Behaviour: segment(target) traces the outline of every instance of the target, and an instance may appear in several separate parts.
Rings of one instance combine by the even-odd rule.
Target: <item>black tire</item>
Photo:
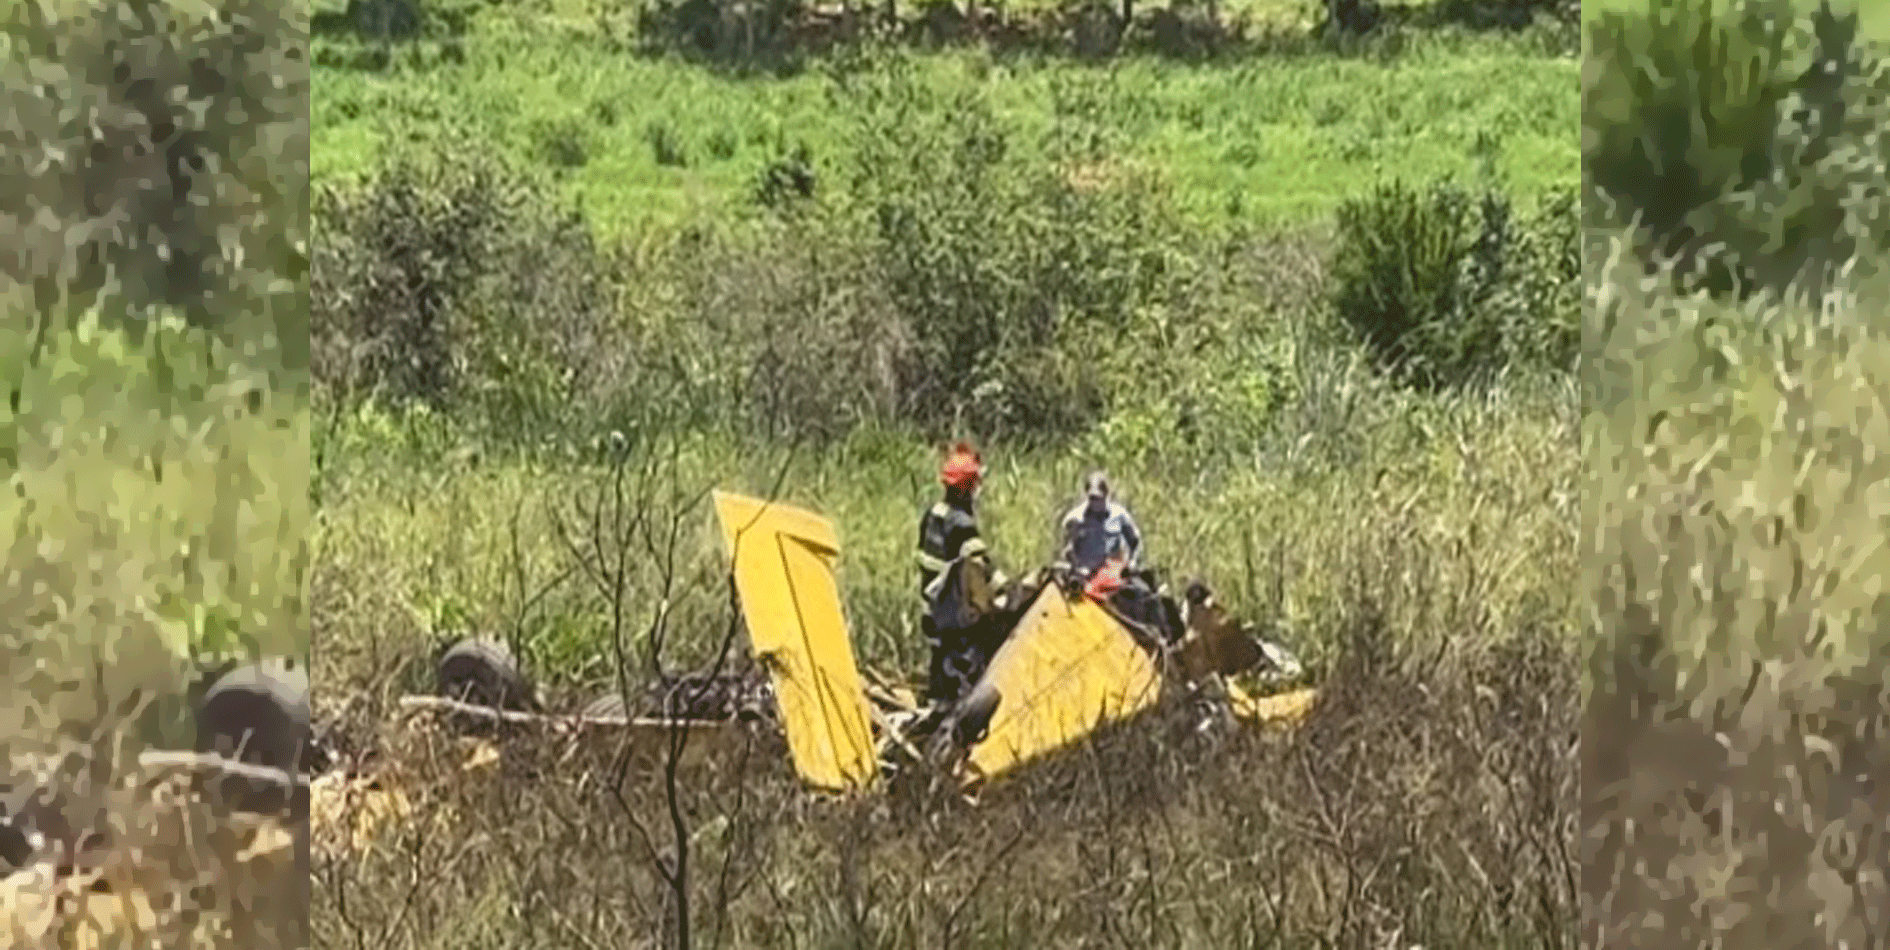
[[[306,673],[275,658],[234,668],[218,679],[205,693],[197,711],[197,751],[286,772],[291,778],[303,775],[310,760],[313,743]],[[296,790],[271,781],[225,775],[207,778],[212,796],[239,811],[274,813],[296,806]]]
[[[537,711],[529,680],[524,675],[508,647],[496,640],[473,637],[456,642],[442,656],[436,670],[438,692],[444,697],[494,709],[514,711]]]
[[[198,751],[222,756],[299,775],[310,748],[312,735],[306,673],[275,659],[237,667],[222,676],[206,691],[198,712]]]

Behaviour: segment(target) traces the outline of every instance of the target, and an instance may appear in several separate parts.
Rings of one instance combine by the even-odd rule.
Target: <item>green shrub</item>
[[[480,0],[347,0],[344,10],[316,12],[311,23],[318,35],[338,36],[351,35],[362,39],[406,41],[426,36],[460,36],[466,32],[480,5]]]
[[[1337,237],[1331,270],[1332,302],[1337,317],[1354,331],[1381,367],[1404,382],[1422,386],[1447,386],[1459,383],[1501,358],[1502,328],[1487,306],[1503,281],[1511,211],[1508,198],[1488,190],[1479,197],[1447,180],[1421,190],[1396,181],[1379,185],[1363,197],[1342,202],[1336,213]]]
[[[1643,258],[1678,260],[1674,274],[1716,292],[1778,289],[1805,274],[1833,266],[1882,241],[1890,218],[1890,200],[1883,198],[1890,148],[1880,131],[1890,119],[1890,78],[1879,53],[1858,42],[1856,12],[1838,13],[1826,4],[1807,17],[1794,0],[1736,0],[1720,11],[1706,0],[1653,0],[1645,11],[1604,11],[1590,24],[1585,68],[1583,166],[1593,223],[1603,227],[1639,224]]]
[[[1565,23],[1577,22],[1580,17],[1579,0],[1437,0],[1433,16],[1440,21],[1484,28],[1494,27],[1515,29],[1531,25],[1544,18]]]
[[[1343,202],[1337,212],[1338,234],[1330,272],[1330,298],[1336,317],[1366,348],[1376,364],[1399,382],[1421,388],[1457,387],[1510,367],[1562,371],[1571,369],[1579,347],[1582,267],[1580,215],[1573,189],[1555,189],[1542,196],[1533,209],[1517,214],[1508,195],[1489,187],[1475,193],[1445,179],[1421,190],[1398,181],[1380,185],[1365,196]]]
[[[1002,120],[982,86],[944,94],[912,80],[904,62],[895,58],[883,71],[842,80],[843,94],[857,98],[861,120],[853,135],[849,209],[862,221],[887,291],[914,344],[901,369],[901,417],[937,431],[961,422],[980,430],[1063,436],[1083,430],[1107,411],[1106,381],[1096,378],[1086,348],[1131,334],[1153,308],[1180,306],[1186,277],[1180,220],[1160,179],[1120,158],[1100,137],[1087,100],[1060,90],[1057,137],[1047,149],[1024,139],[1015,126]],[[947,108],[923,100],[943,94],[954,97]]]
[[[1510,364],[1572,370],[1581,345],[1583,259],[1581,213],[1575,188],[1567,187],[1548,191],[1513,233],[1511,246],[1506,250],[1508,283],[1497,296],[1505,360]]]
[[[118,3],[8,4],[0,16],[0,83],[11,92],[0,129],[0,219],[8,233],[6,253],[0,253],[0,284],[27,288],[40,315],[89,309],[142,326],[151,307],[180,312],[196,326],[213,328],[227,340],[270,341],[293,372],[306,367],[306,223],[308,164],[307,8],[257,0],[225,0],[208,9],[130,0]]]
[[[499,428],[508,433],[557,431],[576,413],[597,410],[584,397],[620,355],[603,344],[615,318],[610,261],[594,246],[585,220],[563,212],[536,181],[481,157],[444,153],[424,160],[396,154],[365,187],[320,193],[312,281],[317,375],[335,395],[372,396],[395,406],[423,404],[440,414]]]

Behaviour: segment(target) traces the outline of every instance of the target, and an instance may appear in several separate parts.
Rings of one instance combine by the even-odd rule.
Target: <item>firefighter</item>
[[[976,518],[975,502],[983,480],[982,455],[969,444],[961,441],[952,448],[940,472],[944,496],[924,513],[919,525],[917,554],[921,597],[925,607],[920,626],[931,650],[926,699],[936,707],[948,706],[962,696],[981,673],[990,647],[982,633],[1002,604],[995,602],[989,593],[1005,583],[994,569]]]

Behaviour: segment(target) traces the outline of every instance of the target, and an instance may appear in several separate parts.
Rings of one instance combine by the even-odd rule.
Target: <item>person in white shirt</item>
[[[1084,480],[1085,499],[1072,508],[1062,519],[1063,549],[1060,559],[1079,577],[1086,580],[1112,558],[1121,558],[1125,574],[1137,572],[1141,569],[1142,537],[1140,529],[1134,518],[1124,506],[1113,500],[1107,475],[1101,471],[1092,471]]]

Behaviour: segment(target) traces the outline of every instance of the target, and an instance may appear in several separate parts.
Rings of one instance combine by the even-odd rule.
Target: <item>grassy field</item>
[[[1153,563],[1178,577],[1201,577],[1233,603],[1286,625],[1312,661],[1325,663],[1345,621],[1347,585],[1391,547],[1430,565],[1422,582],[1461,590],[1474,601],[1448,605],[1404,603],[1391,620],[1400,628],[1466,642],[1532,623],[1572,624],[1557,578],[1575,566],[1568,523],[1574,514],[1571,391],[1549,387],[1439,405],[1372,391],[1336,372],[1328,384],[1357,386],[1346,462],[1309,461],[1282,470],[1228,464],[1184,475],[1157,461],[1112,466],[1125,501],[1145,524]],[[518,632],[529,656],[556,681],[597,690],[611,682],[606,618],[585,586],[566,582],[527,608],[526,602],[567,563],[552,519],[573,517],[572,494],[605,478],[602,473],[492,463],[415,473],[399,463],[358,469],[324,509],[323,643],[338,675],[362,675],[409,663],[401,686],[422,688],[431,672],[419,648],[433,631],[465,629]],[[833,518],[845,544],[840,570],[857,649],[866,662],[906,676],[923,667],[924,649],[911,608],[910,550],[917,513],[933,499],[933,452],[905,439],[862,436],[818,453],[708,439],[690,440],[675,475],[686,489],[714,487],[764,496],[785,471],[784,499]],[[997,444],[982,517],[1000,559],[1013,573],[1036,570],[1054,556],[1055,520],[1072,502],[1086,466],[1112,462],[1106,454],[1012,452]],[[674,621],[680,630],[715,631],[725,608],[718,580],[727,559],[708,506],[667,504],[659,497],[644,503],[681,518]],[[654,566],[634,572],[639,597],[653,597],[662,579]],[[1456,612],[1450,619],[1425,615],[1438,608]]]
[[[1572,395],[1550,391],[1431,406],[1363,392],[1346,426],[1361,454],[1297,471],[1232,465],[1185,475],[1163,465],[1117,466],[1118,483],[1147,528],[1152,559],[1167,570],[1204,577],[1239,611],[1264,621],[1313,664],[1333,698],[1301,742],[1281,747],[1244,737],[1215,750],[1133,734],[1086,745],[1072,761],[1046,763],[977,807],[900,791],[878,804],[824,806],[799,798],[778,741],[743,742],[682,774],[694,865],[695,924],[735,946],[836,945],[862,940],[907,947],[962,940],[992,947],[1094,941],[1122,932],[1161,946],[1222,946],[1272,931],[1296,939],[1368,912],[1420,933],[1461,933],[1472,947],[1573,927],[1560,864],[1517,847],[1567,808],[1552,758],[1572,723],[1572,661],[1576,455]],[[359,471],[323,510],[316,587],[319,689],[357,737],[373,735],[399,693],[431,688],[431,648],[446,631],[475,630],[515,638],[556,706],[571,709],[612,688],[610,599],[579,576],[553,519],[575,524],[602,476],[566,467],[440,462]],[[551,763],[563,744],[512,746],[497,766],[467,778],[462,748],[390,731],[378,739],[422,814],[451,827],[477,822],[489,847],[462,853],[420,821],[401,826],[357,857],[318,862],[316,929],[334,944],[368,935],[398,946],[501,946],[527,932],[557,942],[604,934],[637,941],[664,924],[666,885],[642,848],[639,827],[664,815],[659,763],[634,760],[621,804],[592,784],[614,774],[608,747]],[[864,663],[908,680],[924,667],[911,601],[910,539],[935,460],[921,444],[865,438],[790,461],[769,446],[687,442],[681,466],[656,469],[686,495],[709,486],[767,495],[785,466],[783,497],[835,519],[844,543],[840,575],[855,648]],[[632,496],[653,521],[654,545],[676,518],[675,565],[633,564],[626,598],[632,632],[668,613],[672,670],[700,668],[726,619],[725,559],[707,506],[682,503],[665,488]],[[1108,458],[1012,453],[997,445],[984,513],[1001,562],[1016,572],[1044,563],[1054,511],[1068,502],[1083,464]],[[1417,879],[1467,873],[1461,839],[1474,833],[1477,864],[1504,881],[1416,901]],[[1350,897],[1320,894],[1389,847],[1415,849],[1405,865]],[[1477,922],[1501,886],[1529,888],[1548,908]],[[1486,784],[1486,756],[1532,772],[1531,784]],[[1157,890],[1129,908],[1095,888],[1128,888],[1145,875]],[[1353,819],[1319,815],[1312,804],[1343,787]],[[1313,822],[1350,820],[1359,837],[1328,844]],[[1461,690],[1483,690],[1515,708],[1499,720]],[[396,902],[388,882],[412,873],[432,882]],[[617,535],[579,533],[585,546]]]
[[[317,180],[347,193],[316,256],[319,498],[314,595],[318,708],[349,736],[387,750],[421,812],[358,857],[318,861],[315,924],[321,943],[460,947],[597,941],[645,946],[898,946],[1372,944],[1399,930],[1405,943],[1475,947],[1561,939],[1573,928],[1568,857],[1527,849],[1574,801],[1565,737],[1573,729],[1578,397],[1567,369],[1487,361],[1493,382],[1428,389],[1394,380],[1335,312],[1333,273],[1361,274],[1345,206],[1398,220],[1401,199],[1374,190],[1397,177],[1420,188],[1412,246],[1504,246],[1524,273],[1560,248],[1528,211],[1578,178],[1576,63],[1525,36],[1418,33],[1352,53],[1314,48],[1197,67],[1137,56],[1104,67],[966,51],[890,56],[768,80],[612,51],[593,37],[489,16],[457,41],[456,61],[410,55],[386,72],[317,65],[312,156]],[[842,536],[841,588],[858,657],[897,678],[922,670],[910,556],[917,515],[934,496],[938,439],[976,437],[991,464],[981,515],[1002,567],[1029,573],[1052,555],[1052,526],[1090,465],[1107,466],[1148,533],[1151,560],[1176,580],[1198,576],[1309,659],[1332,697],[1298,741],[1236,737],[1215,752],[1147,730],[1100,738],[977,806],[912,787],[852,805],[798,795],[777,741],[764,736],[681,776],[677,833],[657,769],[641,762],[613,779],[606,749],[550,766],[557,744],[512,747],[469,782],[459,747],[384,728],[399,693],[430,688],[434,647],[456,632],[508,637],[560,707],[611,688],[619,628],[640,651],[660,624],[671,671],[702,664],[729,621],[724,558],[704,490],[777,495],[833,518]],[[1538,299],[1526,273],[1450,313],[1511,327],[1574,318],[1568,298]],[[818,185],[810,202],[759,203],[756,183],[804,143]],[[613,482],[597,453],[617,432],[630,448],[629,519],[590,518]],[[1523,215],[1511,220],[1421,189],[1489,171],[1491,209],[1513,194]],[[493,212],[489,196],[535,191],[582,209],[567,230],[554,210]],[[439,148],[525,169],[518,177],[469,161],[426,172],[388,158]],[[583,551],[641,552],[600,584]],[[456,847],[432,823],[481,828],[479,849]],[[1346,813],[1311,810],[1342,787]]]
[[[1880,581],[1885,504],[1877,471],[1887,422],[1879,395],[1889,365],[1878,319],[1887,298],[1882,256],[1859,263],[1879,276],[1829,293],[1819,306],[1746,307],[1638,293],[1624,280],[1597,308],[1619,323],[1608,337],[1606,379],[1592,413],[1583,493],[1594,550],[1586,561],[1584,590],[1592,606],[1591,689],[1582,729],[1584,797],[1599,844],[1589,859],[1587,893],[1612,900],[1600,923],[1616,934],[1645,934],[1636,913],[1655,908],[1668,921],[1655,946],[1680,946],[1711,930],[1738,948],[1771,946],[1781,933],[1861,933],[1882,890],[1869,875],[1886,864],[1883,851],[1863,845],[1852,856],[1820,849],[1818,841],[1864,841],[1885,812],[1880,792],[1870,790],[1882,772],[1884,618]],[[1756,909],[1757,898],[1730,881],[1766,879],[1788,865],[1790,882]],[[1610,880],[1608,870],[1640,861],[1669,868],[1658,880],[1635,872]],[[1778,801],[1785,807],[1749,812],[1724,806],[1742,800]],[[1618,830],[1629,821],[1648,830],[1629,840]],[[1764,850],[1740,846],[1763,838]]]
[[[1018,143],[1020,168],[1049,161],[1031,145],[1054,130],[1051,93],[1075,85],[1092,96],[1072,118],[1171,180],[1184,220],[1226,223],[1230,203],[1260,235],[1249,274],[1222,309],[1242,315],[1232,331],[1252,334],[1212,361],[1260,393],[1212,406],[1222,434],[1200,474],[1176,481],[1174,440],[1144,430],[1172,423],[1131,403],[1089,436],[1053,449],[992,447],[998,467],[985,512],[1005,554],[1026,571],[1049,555],[1050,526],[1087,465],[1113,466],[1169,570],[1211,578],[1257,608],[1271,589],[1280,615],[1302,629],[1327,625],[1346,551],[1322,541],[1336,506],[1370,503],[1428,525],[1427,545],[1490,537],[1510,548],[1478,547],[1506,588],[1485,606],[1502,619],[1524,604],[1553,611],[1558,535],[1513,527],[1552,514],[1573,470],[1553,462],[1571,444],[1566,386],[1519,382],[1509,394],[1442,400],[1402,393],[1318,341],[1323,246],[1299,235],[1329,232],[1332,208],[1384,177],[1474,176],[1486,154],[1520,191],[1571,183],[1576,173],[1574,63],[1471,47],[1454,55],[1422,48],[1384,64],[1320,56],[1203,69],[1130,62],[1102,72],[1055,64],[1011,71],[968,53],[918,59],[916,107],[945,113],[962,91],[992,106],[998,131]],[[380,141],[428,142],[459,120],[521,163],[540,162],[527,130],[551,128],[587,144],[582,166],[552,171],[600,235],[642,243],[657,219],[724,223],[761,214],[746,191],[776,140],[808,140],[832,160],[821,174],[840,179],[848,115],[831,107],[829,79],[728,80],[682,65],[503,37],[483,46],[475,33],[465,64],[380,76],[317,70],[313,161],[320,181],[371,171]],[[373,409],[336,426],[323,544],[336,563],[335,596],[374,599],[374,610],[336,610],[338,650],[410,641],[428,629],[499,627],[520,606],[502,593],[519,560],[556,561],[545,505],[567,493],[543,487],[582,473],[488,462],[433,471],[428,456],[462,445],[447,419]],[[896,430],[864,430],[792,461],[789,497],[834,516],[848,541],[847,590],[862,649],[871,660],[912,669],[918,648],[907,603],[911,520],[931,495],[931,449]],[[600,616],[576,590],[538,604],[525,647],[551,669],[600,671]],[[760,492],[786,459],[785,446],[708,437],[690,449],[690,482]],[[707,580],[719,557],[706,507],[688,518],[690,577]],[[685,161],[658,163],[652,128]],[[729,361],[692,338],[690,360]],[[700,605],[705,618],[721,608],[712,590]],[[1503,484],[1501,505],[1476,501]],[[1292,579],[1269,587],[1269,571]],[[912,128],[942,119],[917,115]]]
[[[1518,40],[1412,41],[1421,49],[1384,62],[1311,55],[1204,68],[1143,59],[1103,66],[1009,63],[972,53],[928,57],[919,65],[924,113],[948,114],[960,94],[976,94],[1004,118],[1020,159],[1095,125],[1120,145],[1120,156],[1159,170],[1188,214],[1207,223],[1237,222],[1267,228],[1315,223],[1337,203],[1388,171],[1419,179],[1449,173],[1471,176],[1486,164],[1526,195],[1576,177],[1577,62],[1531,52]],[[753,214],[753,182],[766,164],[804,144],[823,183],[837,183],[847,161],[846,140],[863,107],[817,71],[787,80],[729,78],[702,67],[636,59],[577,40],[505,33],[469,38],[464,62],[390,74],[317,67],[313,108],[315,182],[340,183],[370,172],[386,149],[463,131],[494,150],[544,169],[604,233],[637,235],[656,225],[717,223]]]

